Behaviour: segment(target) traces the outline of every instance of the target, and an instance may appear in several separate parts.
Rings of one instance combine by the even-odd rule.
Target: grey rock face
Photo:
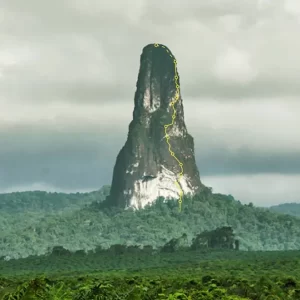
[[[203,187],[195,161],[193,139],[187,132],[184,120],[184,115],[181,94],[174,105],[176,116],[173,125],[167,128],[168,140],[171,146],[171,150],[183,165],[183,175],[178,181],[178,176],[181,171],[178,161],[172,157],[166,140],[164,125],[172,123],[173,109],[171,103],[175,99],[176,90],[175,73],[177,73],[174,62],[174,57],[169,49],[161,44],[157,47],[149,43],[143,50],[140,61],[140,67],[134,101],[133,119],[129,126],[129,131],[126,143],[118,154],[114,169],[110,195],[107,199],[108,203],[112,206],[141,208],[152,202],[160,196],[178,199],[180,192],[194,194]],[[181,191],[175,182],[177,179]],[[178,77],[177,84],[180,85]]]

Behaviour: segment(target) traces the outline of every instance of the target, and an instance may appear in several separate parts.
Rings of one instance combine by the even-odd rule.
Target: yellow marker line
[[[167,133],[167,128],[173,125],[176,117],[176,111],[174,106],[178,100],[179,98],[180,91],[180,87],[178,83],[177,63],[178,62],[174,59],[174,63],[175,73],[174,78],[176,89],[175,99],[172,99],[171,105],[173,109],[172,119],[172,123],[164,125],[165,131],[165,135],[166,141],[168,145],[168,149],[170,153],[171,156],[177,161],[180,168],[181,168],[181,172],[179,173],[178,178],[175,182],[179,190],[179,201],[178,199],[179,207],[179,211],[181,211],[182,203],[183,190],[181,188],[179,182],[180,179],[183,175],[183,163],[179,161],[179,160],[171,149],[171,145],[169,142],[170,137]],[[155,43],[154,46],[156,48],[160,46],[159,44]],[[174,57],[170,54],[171,58],[175,58]],[[165,48],[165,45],[160,47]],[[169,52],[166,48],[166,52],[168,52],[169,54]]]

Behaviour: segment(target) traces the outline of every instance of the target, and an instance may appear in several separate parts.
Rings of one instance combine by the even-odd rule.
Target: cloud
[[[287,13],[288,13],[299,18],[300,16],[300,6],[299,1],[295,0],[286,0],[285,3],[284,7]]]
[[[16,105],[6,104],[0,114],[0,139],[2,143],[0,150],[0,190],[17,186],[29,186],[34,182],[45,182],[61,190],[93,189],[111,183],[112,172],[116,157],[126,140],[129,123],[132,119],[133,99],[131,105],[120,101],[103,104],[101,108],[95,104],[48,103],[48,106],[40,105],[25,106],[23,111],[17,109]],[[252,101],[230,102],[220,102],[210,99],[199,101],[184,98],[185,118],[188,130],[194,138],[196,159],[201,177],[214,176],[239,176],[274,173],[280,173],[287,176],[300,174],[300,145],[296,128],[300,127],[298,115],[300,110],[299,103],[292,99],[284,103],[277,99],[272,99],[268,102],[258,99]]]
[[[5,78],[5,76],[10,75],[10,71],[14,69],[13,68],[19,64],[23,63],[29,59],[30,59],[30,51],[24,47],[22,48],[24,49],[9,48],[0,50],[0,71],[1,77]]]
[[[35,182],[35,183],[27,185],[15,185],[11,187],[3,189],[0,189],[0,193],[10,193],[14,192],[33,191],[43,191],[52,192],[73,193],[75,189],[62,189],[44,182]],[[74,192],[84,193],[97,190],[100,188],[96,187],[94,189],[88,188],[90,189],[76,189],[76,191]]]
[[[233,195],[235,199],[239,200],[244,204],[251,202],[256,206],[268,207],[272,205],[276,205],[281,203],[288,202],[286,203],[295,202],[300,203],[299,192],[300,192],[300,188],[298,183],[300,179],[300,175],[288,175],[290,176],[279,174],[260,174],[262,175],[217,176],[207,176],[202,179],[203,183],[213,187],[213,192]]]
[[[149,43],[158,42],[168,46],[177,58],[187,126],[195,140],[197,160],[201,175],[206,176],[243,176],[240,174],[259,174],[279,172],[283,174],[299,174],[299,155],[300,147],[297,128],[299,128],[300,62],[298,58],[300,51],[298,2],[293,1],[213,0],[162,1],[154,0],[132,1],[114,1],[54,0],[50,2],[12,0],[1,3],[0,20],[0,37],[1,41],[0,60],[0,188],[4,190],[8,188],[30,186],[35,183],[66,190],[92,188],[111,181],[112,169],[117,153],[125,142],[129,123],[132,117],[133,102],[142,48]]]
[[[201,152],[206,148],[209,153],[214,149],[226,148],[233,153],[245,149],[263,155],[292,154],[290,153],[300,152],[300,143],[297,130],[300,126],[300,122],[298,117],[300,110],[300,105],[296,98],[286,98],[284,103],[279,97],[267,100],[259,99],[224,102],[208,98],[200,101],[193,98],[184,98],[185,119],[188,130],[195,138],[195,142]],[[68,103],[54,102],[35,104],[31,103],[18,110],[19,104],[2,101],[1,105],[0,118],[0,131],[2,140],[18,134],[22,136],[29,135],[43,136],[45,132],[52,132],[55,139],[55,132],[73,135],[79,134],[102,135],[110,134],[114,136],[121,136],[123,141],[126,137],[129,123],[132,119],[134,104],[133,98],[129,101],[118,100],[111,102],[104,102],[101,107],[94,103],[86,104],[78,103],[74,104]],[[2,145],[0,152],[4,149],[9,152],[18,147],[8,142]],[[15,139],[16,143],[20,139]]]
[[[257,6],[258,10],[262,10],[270,8],[270,5],[271,7],[273,1],[269,0],[258,0],[257,2]]]
[[[251,64],[250,59],[248,54],[238,49],[232,48],[234,47],[230,47],[217,57],[215,66],[214,67],[214,72],[217,78],[224,82],[228,82],[226,81],[232,82],[236,84],[245,84],[252,81],[256,78],[257,72]]]
[[[94,0],[87,2],[83,0],[72,0],[68,1],[70,8],[74,8],[78,13],[85,15],[88,17],[93,16],[97,17],[101,14],[112,15],[118,16],[118,18],[126,19],[134,24],[138,23],[143,15],[145,8],[146,1],[142,0],[140,1],[130,0],[113,2],[108,0],[101,1],[101,2]]]
[[[262,155],[284,153],[300,152],[300,144],[296,128],[300,126],[298,115],[300,111],[300,105],[296,98],[286,98],[284,103],[280,98],[274,98],[268,100],[255,98],[248,101],[242,98],[239,102],[231,101],[224,102],[212,99],[197,101],[196,99],[184,101],[186,123],[190,132],[197,138],[195,142],[201,150],[204,146],[210,149],[220,148],[225,145],[231,151],[237,151],[244,148],[249,149]]]
[[[15,0],[1,4],[2,10],[0,34],[2,51],[10,54],[19,62],[6,70],[0,66],[2,76],[0,98],[4,97],[16,102],[33,101],[50,101],[54,99],[64,102],[78,101],[79,94],[82,101],[102,103],[120,95],[131,96],[136,81],[141,51],[145,45],[156,41],[167,45],[176,56],[182,81],[187,96],[229,98],[250,97],[272,97],[276,95],[298,96],[300,92],[298,81],[300,73],[300,64],[297,58],[300,50],[300,43],[297,38],[300,25],[297,20],[290,18],[290,12],[296,12],[294,1],[285,1],[285,6],[279,1],[222,1],[187,1],[183,3],[178,1],[125,1],[103,2],[78,0],[74,1],[53,1],[49,4],[43,5],[34,0],[24,2]],[[31,57],[19,60],[26,53]]]
[[[225,32],[229,33],[233,33],[238,32],[239,28],[240,29],[242,22],[242,16],[240,15],[230,14],[226,14],[228,15],[220,16],[218,19],[219,24],[224,28]]]

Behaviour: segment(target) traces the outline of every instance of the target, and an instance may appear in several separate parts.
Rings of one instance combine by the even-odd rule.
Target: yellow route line
[[[170,103],[173,109],[172,119],[172,123],[164,125],[165,131],[165,135],[166,141],[168,145],[170,154],[178,163],[178,164],[181,169],[181,171],[178,176],[178,179],[174,182],[177,186],[179,190],[179,201],[178,199],[179,207],[179,211],[181,211],[182,205],[182,201],[183,191],[180,186],[179,181],[180,179],[183,175],[183,163],[179,161],[179,160],[175,155],[171,148],[170,142],[169,141],[170,137],[167,133],[168,126],[169,127],[173,125],[176,118],[176,111],[174,106],[178,100],[179,98],[180,91],[180,87],[178,83],[177,62],[175,58],[171,55],[168,49],[166,49],[166,52],[171,56],[169,57],[174,58],[173,63],[174,61],[174,65],[175,73],[174,78],[176,89],[176,91],[175,98],[173,98],[171,103]],[[155,42],[154,47],[157,47],[156,48],[160,46],[165,49],[167,47],[163,46],[162,46]]]

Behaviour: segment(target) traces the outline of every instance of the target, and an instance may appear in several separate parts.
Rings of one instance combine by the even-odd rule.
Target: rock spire
[[[107,199],[108,204],[125,208],[132,207],[139,209],[154,201],[159,197],[180,199],[180,192],[194,194],[203,188],[195,161],[193,138],[188,134],[184,120],[184,114],[182,100],[180,92],[180,83],[174,56],[165,45],[150,44],[143,48],[140,60],[140,68],[135,92],[133,118],[130,124],[127,140],[117,157],[114,169],[110,195]],[[171,126],[165,129],[164,125],[173,123]],[[171,147],[167,144],[167,138]],[[175,109],[175,116],[172,121]],[[178,176],[182,172],[182,176]]]

